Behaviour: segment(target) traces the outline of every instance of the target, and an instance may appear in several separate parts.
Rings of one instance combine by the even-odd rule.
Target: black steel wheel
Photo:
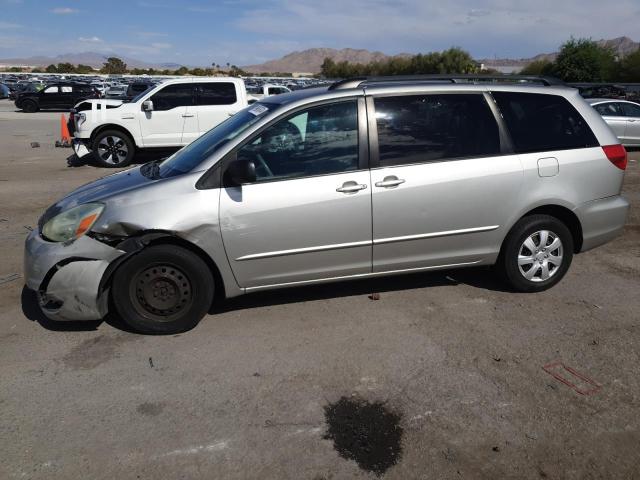
[[[173,333],[185,331],[194,327],[207,312],[213,302],[214,288],[214,280],[208,266],[198,255],[186,249],[173,245],[156,245],[145,249],[120,266],[114,275],[111,289],[113,305],[122,320],[134,329],[143,333]]]

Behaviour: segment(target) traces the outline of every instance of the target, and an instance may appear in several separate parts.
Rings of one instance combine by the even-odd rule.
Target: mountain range
[[[86,52],[62,54],[54,57],[42,56],[36,56],[20,58],[16,58],[0,59],[0,65],[19,65],[45,67],[51,64],[66,63],[87,65],[96,68],[101,68],[109,57],[119,57],[130,68],[138,68],[175,69],[180,68],[181,64],[171,63],[167,63],[155,64],[116,54],[108,54],[88,51]]]
[[[396,57],[408,57],[409,53],[402,53],[395,55],[388,55],[378,51],[346,48],[342,49],[324,48],[311,48],[306,50],[292,52],[278,59],[271,60],[261,64],[244,66],[244,70],[252,73],[271,72],[298,72],[319,73],[323,62],[325,58],[330,58],[336,62],[367,63],[374,61],[382,61]],[[100,68],[109,56],[116,56],[120,58],[131,68],[144,68],[177,69],[182,65],[174,63],[167,63],[155,64],[114,54],[107,54],[92,52],[83,52],[72,54],[65,54],[54,57],[37,56],[24,58],[0,59],[0,65],[17,65],[46,66],[50,64],[67,63],[89,65],[96,68]],[[513,67],[522,67],[536,60],[553,60],[557,57],[556,53],[542,53],[530,58],[512,59],[508,58],[478,59],[478,62],[490,67],[508,66]],[[598,40],[598,44],[612,49],[616,55],[622,57],[640,49],[640,43],[624,36],[607,40]]]

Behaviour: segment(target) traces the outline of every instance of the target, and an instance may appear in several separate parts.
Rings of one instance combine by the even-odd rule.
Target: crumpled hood
[[[159,181],[145,176],[140,172],[144,166],[139,166],[110,175],[104,177],[84,185],[76,189],[48,208],[38,222],[40,229],[50,219],[63,211],[74,207],[78,205],[91,202],[102,201],[106,199],[133,189],[141,185],[153,183]]]

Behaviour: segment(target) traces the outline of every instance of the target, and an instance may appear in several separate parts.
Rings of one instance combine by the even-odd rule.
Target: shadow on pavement
[[[28,320],[36,322],[44,328],[53,331],[92,331],[97,329],[103,320],[93,321],[52,321],[45,316],[41,309],[38,301],[36,292],[24,285],[21,295],[21,304],[23,313]]]
[[[220,301],[208,313],[215,314],[246,309],[289,304],[353,296],[379,294],[388,292],[418,289],[425,289],[425,294],[429,293],[428,287],[455,286],[461,284],[469,285],[480,289],[505,292],[509,291],[497,278],[489,267],[473,268],[427,273],[418,273],[361,280],[356,280],[301,287],[296,287],[253,293],[230,299]],[[22,291],[21,299],[22,309],[26,318],[39,324],[45,329],[53,331],[94,331],[104,322],[117,329],[131,333],[137,333],[113,313],[114,309],[112,305],[105,319],[97,321],[52,321],[45,316],[39,305],[36,292],[25,286]]]
[[[509,292],[508,288],[500,281],[490,267],[478,267],[476,268],[460,269],[382,277],[373,279],[356,280],[301,287],[294,287],[248,294],[223,301],[213,307],[209,313],[213,314],[259,307],[287,304],[377,293],[417,289],[427,289],[431,287],[465,284],[481,289],[494,291]]]

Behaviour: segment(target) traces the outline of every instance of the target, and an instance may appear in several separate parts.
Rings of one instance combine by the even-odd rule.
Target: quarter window
[[[389,97],[381,97],[374,100],[375,105],[380,161],[380,166],[388,166],[437,161],[460,158],[495,155],[500,154],[500,145],[499,130],[494,117],[483,96],[479,94],[448,94],[444,95],[424,95]]]
[[[164,111],[183,106],[189,106],[193,104],[192,84],[177,84],[169,85],[165,87],[150,98],[153,102],[154,111]]]
[[[504,118],[513,142],[516,153],[522,153],[585,148],[598,146],[598,142],[586,122],[574,107],[562,96],[546,94],[505,92],[492,92]]]
[[[237,102],[236,89],[235,84],[231,83],[215,82],[208,83],[195,84],[198,92],[198,105],[230,105]]]
[[[358,122],[356,101],[349,101],[311,108],[288,117],[270,126],[238,151],[238,158],[251,160],[256,164],[257,182],[288,178],[295,178],[352,171],[358,169]]]

